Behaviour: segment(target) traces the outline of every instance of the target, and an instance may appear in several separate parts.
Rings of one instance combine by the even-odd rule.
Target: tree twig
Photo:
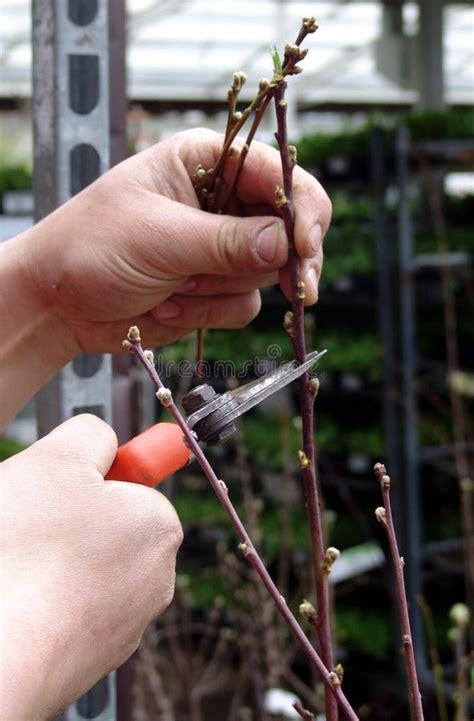
[[[390,495],[390,479],[383,464],[377,463],[374,468],[375,473],[380,483],[384,506],[376,509],[375,514],[378,521],[386,531],[395,572],[397,596],[397,600],[400,616],[402,635],[402,642],[405,656],[410,698],[414,716],[414,721],[423,721],[424,717],[418,681],[408,608],[404,579],[404,559],[399,554],[397,539],[392,515]]]
[[[300,397],[303,449],[300,453],[300,467],[303,479],[311,543],[318,612],[316,629],[322,658],[327,668],[332,671],[334,667],[328,574],[324,573],[323,564],[325,553],[325,546],[322,514],[323,504],[316,476],[316,458],[314,436],[314,402],[318,387],[316,379],[310,379],[307,373],[300,378]],[[296,151],[288,142],[285,93],[286,81],[282,80],[275,90],[274,95],[278,129],[276,135],[281,157],[283,180],[283,187],[276,187],[276,202],[282,214],[289,243],[289,263],[292,293],[292,313],[285,316],[284,326],[291,340],[296,358],[301,364],[306,356],[306,348],[304,316],[305,284],[301,277],[301,264],[295,246],[294,231],[293,184],[293,170],[296,164]],[[327,721],[338,721],[337,707],[332,696],[326,695],[326,713]],[[296,47],[295,58],[299,57]]]
[[[230,499],[227,487],[224,481],[218,479],[202,449],[173,400],[171,391],[165,387],[155,369],[152,351],[143,351],[139,329],[132,325],[123,346],[133,352],[150,377],[156,389],[157,398],[171,414],[183,432],[184,439],[204,472],[220,502],[225,510],[240,540],[239,549],[248,562],[252,565],[271,597],[278,611],[298,641],[311,665],[318,671],[329,693],[335,697],[339,706],[349,721],[359,721],[356,713],[343,693],[338,675],[328,670],[318,654],[311,644],[281,595],[265,567],[250,538],[235,508]]]

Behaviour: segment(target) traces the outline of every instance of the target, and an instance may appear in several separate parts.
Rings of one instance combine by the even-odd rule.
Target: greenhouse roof
[[[293,79],[292,86],[301,107],[315,107],[327,104],[361,105],[384,104],[404,105],[416,102],[417,96],[410,74],[418,24],[418,5],[413,2],[403,3],[403,57],[408,63],[408,73],[388,72],[380,57],[390,58],[393,47],[382,34],[382,3],[336,0],[326,2],[290,0],[127,0],[127,55],[128,95],[132,99],[173,103],[219,101],[224,99],[232,72],[242,70],[248,74],[247,97],[251,97],[259,78],[270,75],[272,67],[269,47],[273,42],[279,47],[294,39],[303,15],[316,15],[321,28],[308,41],[310,52],[304,63],[304,74]],[[30,71],[31,57],[31,0],[0,0],[0,98],[28,98],[31,91]],[[474,11],[472,3],[446,4],[444,41],[445,99],[449,104],[472,104],[474,97]]]

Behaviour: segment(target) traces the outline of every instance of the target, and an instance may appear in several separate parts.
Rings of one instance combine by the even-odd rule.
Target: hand
[[[288,274],[283,269],[287,261],[287,243],[282,220],[274,217],[274,188],[281,180],[280,158],[276,150],[259,143],[252,144],[238,188],[239,212],[243,217],[221,216],[203,212],[199,209],[191,178],[198,163],[208,168],[216,161],[222,145],[222,137],[210,131],[196,130],[179,134],[118,165],[37,227],[37,242],[30,246],[30,279],[41,304],[62,320],[71,333],[78,350],[117,352],[129,326],[137,323],[149,345],[161,345],[172,341],[194,328],[241,327],[254,318],[260,307],[258,288],[276,282],[280,270],[280,281],[285,293],[290,294]],[[330,221],[330,202],[315,179],[300,168],[295,168],[296,245],[300,255],[307,259],[307,301],[312,304],[317,298],[317,283],[322,263],[322,239]]]
[[[116,453],[117,444],[113,430],[94,416],[84,415],[71,419],[25,451],[0,465],[1,514],[0,535],[2,604],[1,609],[0,718],[4,721],[39,721],[59,712],[107,673],[125,661],[134,651],[147,624],[169,604],[173,595],[176,552],[182,537],[181,527],[173,508],[159,492],[139,485],[103,480]]]

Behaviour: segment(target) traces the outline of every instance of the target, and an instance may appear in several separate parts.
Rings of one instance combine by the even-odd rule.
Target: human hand
[[[116,454],[117,444],[113,430],[94,416],[84,415],[71,419],[25,451],[0,465],[1,516],[0,535],[2,604],[1,609],[0,716],[3,721],[41,721],[60,711],[107,673],[122,663],[134,652],[146,625],[170,603],[173,594],[176,552],[183,536],[175,511],[161,493],[143,486],[102,479]]]
[[[252,144],[237,190],[237,210],[243,217],[210,214],[200,211],[191,179],[197,165],[212,166],[221,151],[222,137],[210,131],[196,130],[181,133],[127,160],[109,172],[34,228],[27,254],[29,284],[42,307],[61,320],[67,331],[72,354],[80,351],[117,351],[128,326],[137,323],[150,346],[169,343],[194,328],[241,327],[253,319],[260,307],[258,288],[279,281],[285,293],[291,295],[287,268],[287,243],[282,220],[274,217],[274,189],[282,176],[278,151],[260,143]],[[322,239],[330,221],[330,203],[325,193],[314,178],[299,168],[294,169],[294,197],[296,213],[296,247],[306,264],[307,303],[317,300],[317,283],[322,263]]]

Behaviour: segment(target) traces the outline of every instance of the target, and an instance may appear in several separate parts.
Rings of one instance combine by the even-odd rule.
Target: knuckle
[[[320,186],[321,192],[321,202],[324,220],[325,230],[329,226],[332,216],[332,202],[327,193],[322,186]]]
[[[152,517],[150,520],[152,525],[158,532],[160,539],[160,544],[165,544],[170,551],[177,552],[183,540],[183,530],[177,514],[174,508],[171,504],[161,493],[151,489],[144,488],[145,491],[151,491],[151,497],[153,502],[148,505],[152,511]]]
[[[155,611],[156,615],[158,615],[164,611],[171,603],[174,597],[175,591],[175,574],[173,574],[173,578],[166,586],[162,591],[160,595],[159,602]]]
[[[175,512],[174,517],[169,525],[168,530],[166,534],[167,541],[172,549],[173,549],[176,554],[182,544],[184,537],[183,529],[181,524]]]
[[[231,218],[230,218],[223,221],[219,226],[217,236],[217,245],[218,260],[221,267],[225,269],[234,266],[239,257],[239,242],[236,222]]]

